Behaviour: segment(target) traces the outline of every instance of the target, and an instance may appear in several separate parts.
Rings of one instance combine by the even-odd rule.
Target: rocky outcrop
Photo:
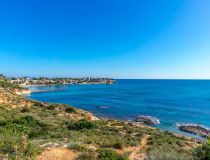
[[[210,129],[201,125],[195,124],[177,124],[177,127],[182,131],[190,133],[199,135],[203,137],[207,137],[210,136]]]
[[[160,124],[159,118],[158,120],[156,117],[149,116],[139,115],[141,116],[137,116],[135,119],[135,122],[139,122],[147,125],[153,125]]]
[[[13,91],[5,89],[4,90],[0,89],[0,104],[9,106],[11,108],[28,107],[32,105],[33,103],[33,102],[29,100],[22,96],[18,95],[12,90]]]

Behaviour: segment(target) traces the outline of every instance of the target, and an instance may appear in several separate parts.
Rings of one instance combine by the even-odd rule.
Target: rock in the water
[[[195,124],[177,124],[178,128],[182,131],[183,131],[194,134],[201,135],[202,137],[206,137],[210,136],[210,129],[201,125]]]
[[[159,118],[158,120],[156,117],[148,116],[140,115],[142,116],[137,116],[135,119],[136,122],[140,122],[148,125],[153,125],[160,124]]]

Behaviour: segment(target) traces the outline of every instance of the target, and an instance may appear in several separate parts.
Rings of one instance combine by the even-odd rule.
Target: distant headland
[[[37,85],[51,85],[68,84],[112,84],[116,82],[117,81],[112,78],[94,78],[90,77],[80,78],[58,78],[40,77],[17,77],[19,78],[13,77],[9,77],[11,78],[8,78],[11,83],[15,84],[19,84],[20,86]]]

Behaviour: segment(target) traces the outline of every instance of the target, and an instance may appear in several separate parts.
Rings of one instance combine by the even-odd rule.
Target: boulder
[[[149,125],[153,125],[160,124],[159,118],[158,120],[156,117],[149,116],[139,115],[141,116],[137,116],[135,119],[135,122],[138,122]]]

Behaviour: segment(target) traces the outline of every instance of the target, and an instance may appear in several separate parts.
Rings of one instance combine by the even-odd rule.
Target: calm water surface
[[[133,118],[138,115],[147,115],[154,116],[160,119],[161,124],[156,126],[161,129],[179,132],[176,128],[176,123],[198,123],[210,127],[210,81],[206,80],[118,80],[116,84],[110,85],[68,85],[46,86],[37,86],[35,87],[31,86],[30,89],[37,90],[57,90],[52,92],[42,92],[32,93],[29,98],[46,102],[63,103],[69,104],[92,112],[98,116],[111,117],[128,120]]]

